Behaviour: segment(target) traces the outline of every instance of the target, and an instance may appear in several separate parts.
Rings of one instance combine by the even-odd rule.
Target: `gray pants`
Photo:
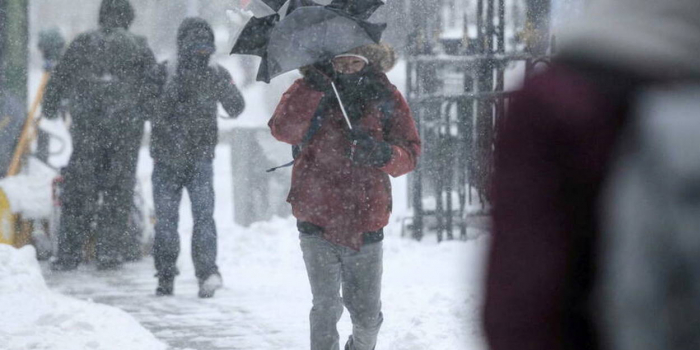
[[[341,317],[344,305],[349,311],[353,326],[353,333],[348,342],[350,350],[371,350],[375,348],[379,330],[383,320],[381,309],[381,280],[383,268],[382,261],[383,257],[382,242],[367,244],[358,251],[330,243],[317,235],[301,233],[300,242],[313,296],[313,304],[310,314],[311,338],[311,350],[339,350],[339,338],[337,324]],[[342,285],[342,299],[339,293]]]

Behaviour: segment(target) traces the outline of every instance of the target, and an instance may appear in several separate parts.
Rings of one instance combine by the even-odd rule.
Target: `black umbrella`
[[[279,15],[275,13],[275,14],[259,18],[255,17],[250,18],[240,33],[232,49],[231,54],[237,54],[254,55],[263,57],[265,54],[270,33],[279,20]]]
[[[384,5],[384,0],[333,0],[327,7],[339,9],[343,11],[354,17],[364,20],[368,19],[380,6]]]
[[[291,0],[287,16],[278,22],[277,14],[257,19],[253,18],[246,24],[231,53],[259,55],[262,59],[256,80],[268,82],[273,78],[283,73],[321,61],[328,60],[336,55],[367,44],[378,43],[387,24],[371,23],[353,15],[368,17],[379,5],[376,0],[362,0],[357,3],[369,4],[363,7],[350,7],[342,0],[337,0],[329,6],[316,5],[309,0]]]
[[[266,53],[258,72],[257,80],[268,82],[273,78],[283,73],[317,62],[331,59],[336,55],[358,47],[374,43],[378,43],[387,24],[376,24],[353,18],[341,11],[323,6],[309,6],[299,8],[280,21],[270,32]]]

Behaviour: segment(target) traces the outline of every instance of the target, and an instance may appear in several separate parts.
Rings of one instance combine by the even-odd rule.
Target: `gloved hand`
[[[333,95],[333,90],[331,84],[331,79],[323,73],[313,66],[308,66],[310,67],[304,69],[304,80],[310,85],[312,89],[325,93],[327,95]]]
[[[168,62],[167,60],[160,63],[157,63],[147,71],[145,79],[147,84],[153,85],[156,90],[160,91],[167,81],[168,75]]]
[[[354,150],[351,154],[351,159],[356,165],[374,167],[381,167],[387,164],[391,159],[393,151],[391,145],[386,142],[376,140],[363,131],[356,128],[351,131],[351,138],[354,144]]]

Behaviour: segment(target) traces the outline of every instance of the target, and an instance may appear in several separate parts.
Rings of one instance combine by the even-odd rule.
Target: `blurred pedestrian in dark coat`
[[[62,208],[57,257],[51,267],[57,270],[72,270],[82,261],[82,247],[94,222],[97,236],[97,259],[100,268],[112,268],[121,265],[120,243],[126,240],[128,215],[133,202],[137,156],[142,137],[144,121],[147,117],[143,106],[155,95],[157,88],[149,78],[156,61],[145,39],[130,33],[128,29],[135,17],[133,8],[127,0],[102,0],[99,16],[100,29],[81,34],[72,42],[56,67],[47,87],[43,103],[43,114],[48,118],[55,118],[62,101],[68,101],[72,124],[70,129],[73,145],[73,152],[64,174],[65,182],[61,196]]]
[[[627,123],[639,88],[650,85],[671,83],[700,74],[700,3],[694,0],[598,0],[592,4],[591,12],[561,38],[561,52],[547,71],[530,79],[514,100],[507,117],[499,122],[493,181],[494,219],[493,239],[488,264],[484,325],[490,348],[496,350],[597,349],[602,347],[599,322],[605,313],[597,306],[594,297],[600,276],[601,234],[600,195],[610,171],[613,151]]]
[[[199,18],[186,18],[179,27],[177,38],[178,56],[175,70],[166,85],[153,122],[151,145],[151,154],[155,162],[152,178],[156,216],[154,252],[158,280],[157,295],[172,295],[174,279],[177,274],[176,262],[179,252],[178,216],[182,190],[187,188],[192,204],[194,224],[192,240],[192,253],[195,266],[195,272],[200,284],[199,297],[211,297],[221,285],[221,277],[216,265],[217,237],[214,216],[213,161],[215,149],[218,141],[217,103],[221,103],[230,117],[237,117],[244,109],[244,100],[227,70],[217,64],[210,64],[211,55],[215,52],[214,32],[207,22]]]

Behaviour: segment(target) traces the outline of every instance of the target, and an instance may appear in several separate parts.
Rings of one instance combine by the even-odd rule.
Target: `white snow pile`
[[[50,217],[52,210],[52,200],[51,196],[52,188],[52,182],[57,173],[54,170],[44,165],[40,162],[34,159],[30,159],[25,173],[0,179],[0,186],[7,196],[10,206],[11,211],[15,214],[20,214],[26,219],[41,219]]]
[[[10,246],[0,244],[0,311],[0,350],[25,350],[29,349],[56,350],[80,349],[111,350],[157,350],[167,348],[127,313],[112,307],[73,299],[50,291],[46,285],[35,257],[35,250],[31,245],[18,250]]]

